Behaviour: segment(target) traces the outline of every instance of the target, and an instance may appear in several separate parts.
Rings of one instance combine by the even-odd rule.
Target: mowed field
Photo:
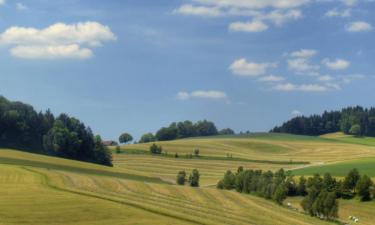
[[[149,144],[123,146],[121,155],[114,153],[114,168],[98,165],[4,149],[0,150],[0,225],[28,224],[43,225],[104,224],[253,224],[271,225],[296,224],[332,224],[277,205],[271,201],[250,195],[240,194],[233,191],[218,190],[214,186],[228,169],[235,171],[240,165],[248,169],[277,170],[281,168],[297,172],[308,170],[316,171],[327,166],[338,166],[344,164],[346,168],[363,166],[360,171],[372,172],[372,159],[375,159],[375,147],[371,143],[372,139],[367,139],[365,144],[358,143],[357,139],[336,134],[324,137],[311,137],[277,134],[257,134],[246,136],[230,136],[190,139],[158,143],[169,155],[154,156],[148,153]],[[349,213],[361,218],[361,223],[368,224],[374,219],[373,213],[375,209],[373,202],[362,205],[358,200],[340,201],[340,220],[346,222]],[[184,170],[189,174],[192,169],[198,169],[201,174],[201,187],[197,188],[175,185],[175,178],[178,171]],[[186,154],[192,154],[195,148],[200,148],[200,157],[186,158]],[[298,199],[292,199],[293,205],[299,205]],[[174,157],[175,152],[179,154],[179,158]],[[343,168],[337,168],[338,173]]]
[[[109,168],[96,165],[8,150],[0,150],[0,225],[17,224],[33,224],[37,225],[52,224],[190,224],[266,224],[331,224],[276,205],[270,201],[249,195],[244,195],[231,191],[223,191],[208,187],[194,188],[177,186],[152,177],[139,175],[133,176],[120,167]]]
[[[231,154],[233,158],[237,158],[255,160],[282,161],[286,162],[291,161],[305,161],[313,163],[318,163],[339,162],[347,160],[370,157],[375,157],[375,145],[364,145],[343,140],[339,138],[296,136],[297,135],[275,134],[254,134],[256,135],[231,136],[227,136],[212,138],[195,138],[163,142],[156,142],[163,147],[163,151],[173,155],[177,153],[182,156],[186,154],[193,154],[194,148],[199,148],[201,156],[221,157],[226,158],[227,154]],[[148,151],[150,144],[141,144],[125,146],[124,151]]]

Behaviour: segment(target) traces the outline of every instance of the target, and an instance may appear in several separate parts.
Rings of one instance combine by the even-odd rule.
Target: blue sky
[[[30,0],[26,1],[0,0],[0,94],[12,100],[20,100],[31,104],[38,110],[50,109],[56,114],[63,112],[81,119],[106,139],[116,139],[121,132],[128,131],[138,138],[142,133],[151,132],[174,121],[207,119],[215,122],[219,128],[230,127],[236,130],[266,131],[297,114],[307,115],[352,105],[374,106],[375,68],[375,19],[374,15],[375,2],[371,0],[162,0],[155,1],[147,0],[109,0],[105,1],[93,0]]]

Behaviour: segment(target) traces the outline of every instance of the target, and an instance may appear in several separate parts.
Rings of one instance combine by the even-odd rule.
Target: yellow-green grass
[[[300,169],[295,170],[294,169],[293,174],[298,175],[312,175],[316,173],[323,174],[328,172],[332,174],[334,176],[343,177],[347,175],[349,171],[355,168],[363,175],[367,175],[373,177],[375,177],[375,158],[364,158],[362,159],[350,160],[342,162],[325,165],[308,167]]]
[[[93,176],[85,176],[67,172],[62,172],[48,171],[41,169],[31,171],[46,177],[47,185],[60,191],[72,193],[83,196],[105,200],[114,204],[120,204],[144,210],[146,213],[143,217],[148,217],[148,213],[150,212],[172,218],[176,220],[173,224],[182,224],[186,223],[201,224],[262,224],[266,225],[283,224],[329,224],[324,222],[281,207],[270,201],[249,195],[244,195],[231,191],[223,191],[212,188],[195,188],[161,184],[145,183],[121,179]],[[128,224],[125,220],[123,224]]]
[[[326,139],[335,140],[342,142],[354,144],[371,146],[375,146],[375,137],[358,137],[351,135],[346,135],[342,133],[331,133],[333,134],[322,135],[321,137]]]
[[[223,176],[227,170],[237,171],[238,166],[242,166],[246,169],[255,169],[270,170],[274,171],[282,168],[287,169],[291,169],[300,165],[288,164],[275,164],[240,161],[222,160],[215,160],[176,158],[158,156],[135,154],[114,154],[114,163],[116,167],[124,168],[127,171],[137,173],[141,172],[150,176],[159,177],[166,181],[175,182],[176,176],[179,171],[184,170],[189,174],[194,169],[198,169],[201,175],[200,180],[201,185],[205,186],[208,185],[215,185]]]
[[[60,158],[47,156],[38,154],[34,154],[20,151],[5,149],[0,149],[0,164],[16,165],[23,166],[29,166],[43,168],[53,169],[57,170],[68,171],[78,173],[98,175],[114,177],[119,178],[124,178],[133,180],[137,180],[147,182],[151,182],[164,183],[161,179],[149,176],[146,174],[130,172],[125,169],[117,167],[111,167],[103,166],[96,164],[82,162],[73,160],[69,160]]]
[[[222,191],[211,188],[195,188],[142,182],[104,176],[100,176],[38,168],[12,165],[0,165],[0,220],[2,225],[24,224],[47,225],[53,224],[70,225],[77,225],[92,224],[96,225],[119,224],[227,224],[262,224],[266,225],[283,224],[329,224],[284,208],[266,200],[248,195],[243,195],[230,191]]]
[[[333,139],[318,137],[309,137],[292,135],[272,134],[263,134],[258,136],[254,135],[248,136],[229,136],[186,139],[155,143],[162,146],[164,151],[170,154],[178,153],[179,155],[192,154],[195,148],[199,148],[201,156],[214,157],[221,157],[225,158],[229,154],[236,158],[256,160],[283,161],[285,162],[292,161],[308,161],[312,163],[331,162],[337,162],[341,161],[368,157],[370,156],[375,157],[375,146],[361,145],[354,143],[349,143],[342,141]],[[141,144],[122,146],[125,152],[131,152],[138,151],[143,152],[148,150],[151,143]]]
[[[157,224],[161,225],[168,224],[189,224],[177,219],[150,212],[124,204],[120,204],[94,197],[83,195],[61,190],[50,186],[47,179],[43,176],[32,171],[16,166],[8,166],[0,165],[0,224],[5,225],[25,224],[30,225],[101,225],[112,224],[116,225],[129,224]]]
[[[347,224],[354,224],[373,225],[375,217],[374,213],[375,207],[375,203],[374,201],[366,202],[359,202],[361,201],[357,199],[347,200],[339,199],[339,220]],[[301,197],[294,197],[292,198],[288,198],[284,201],[291,203],[293,207],[298,208],[301,212],[302,210],[300,203],[302,199]],[[354,216],[358,218],[359,218],[359,223],[354,223],[354,221],[349,219],[349,216]]]

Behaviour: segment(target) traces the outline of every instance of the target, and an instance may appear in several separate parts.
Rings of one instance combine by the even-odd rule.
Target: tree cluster
[[[345,108],[340,111],[325,112],[321,115],[313,115],[308,117],[304,116],[299,116],[292,119],[286,122],[280,127],[276,127],[270,132],[287,133],[305,135],[319,135],[336,132],[342,131],[346,134],[352,134],[358,136],[371,136],[375,137],[375,108],[369,108],[369,109],[358,106],[356,107],[351,107]]]
[[[236,173],[229,171],[226,172],[223,179],[218,182],[217,188],[229,190],[234,189],[239,192],[244,193],[251,193],[264,198],[273,200],[280,205],[287,196],[304,196],[301,205],[304,210],[312,216],[316,216],[325,219],[332,219],[337,218],[338,212],[338,198],[353,198],[357,193],[362,201],[368,201],[372,199],[372,194],[374,187],[373,183],[367,175],[361,176],[356,169],[351,170],[344,179],[343,181],[339,181],[332,177],[328,172],[322,178],[318,173],[307,179],[304,176],[300,177],[298,182],[290,175],[286,173],[282,169],[274,173],[270,171],[264,172],[260,170],[244,170],[243,167],[239,167]]]
[[[217,188],[229,190],[234,189],[239,192],[244,193],[251,193],[266,199],[273,199],[276,203],[281,204],[288,195],[295,195],[297,191],[297,187],[293,179],[289,176],[287,176],[283,169],[281,169],[274,173],[270,171],[263,172],[262,170],[245,170],[241,167],[239,167],[236,173],[229,171],[226,172],[223,179],[218,182]]]
[[[86,126],[77,119],[64,114],[56,117],[48,110],[45,112],[36,112],[32,106],[19,102],[12,102],[0,96],[0,147],[14,148],[33,152],[40,153],[78,160],[108,165],[112,165],[112,155],[103,145],[100,136],[94,136],[90,128]]]
[[[200,175],[199,171],[196,169],[194,169],[191,173],[188,180],[186,178],[187,175],[185,171],[179,171],[177,175],[176,182],[179,185],[185,185],[186,181],[188,181],[190,186],[193,187],[199,187],[199,183]]]
[[[155,135],[151,133],[146,133],[140,138],[139,143],[145,143],[157,141],[165,141],[193,137],[211,136],[218,135],[227,135],[234,134],[234,131],[232,129],[228,128],[218,131],[215,124],[212,122],[205,120],[194,123],[188,120],[183,122],[176,122],[172,123],[167,127],[163,127],[157,131]]]

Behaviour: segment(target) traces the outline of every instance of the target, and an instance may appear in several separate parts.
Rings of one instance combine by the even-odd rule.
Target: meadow
[[[53,225],[113,224],[260,224],[264,225],[285,224],[333,224],[306,215],[302,213],[255,196],[215,189],[216,183],[228,169],[235,171],[239,165],[249,169],[276,170],[283,168],[297,174],[307,174],[322,170],[329,166],[336,166],[327,169],[339,177],[342,169],[356,167],[372,176],[372,163],[375,158],[375,147],[368,144],[358,144],[352,141],[341,141],[342,137],[335,136],[327,137],[312,137],[277,134],[256,134],[252,135],[195,138],[159,143],[168,155],[151,155],[148,151],[149,144],[128,145],[123,147],[119,155],[113,148],[114,167],[107,167],[99,165],[5,149],[0,149],[0,225],[17,224]],[[340,200],[340,221],[348,222],[347,216],[352,213],[361,218],[361,224],[370,224],[375,203],[360,203],[358,199],[344,201]],[[201,174],[201,186],[197,188],[175,185],[176,173],[183,169],[189,174],[192,169],[198,169]],[[300,199],[296,198],[288,199],[284,202],[292,202],[293,206],[298,207]],[[200,157],[185,157],[192,154],[195,148],[200,148]],[[175,153],[179,153],[179,158],[174,157]]]

